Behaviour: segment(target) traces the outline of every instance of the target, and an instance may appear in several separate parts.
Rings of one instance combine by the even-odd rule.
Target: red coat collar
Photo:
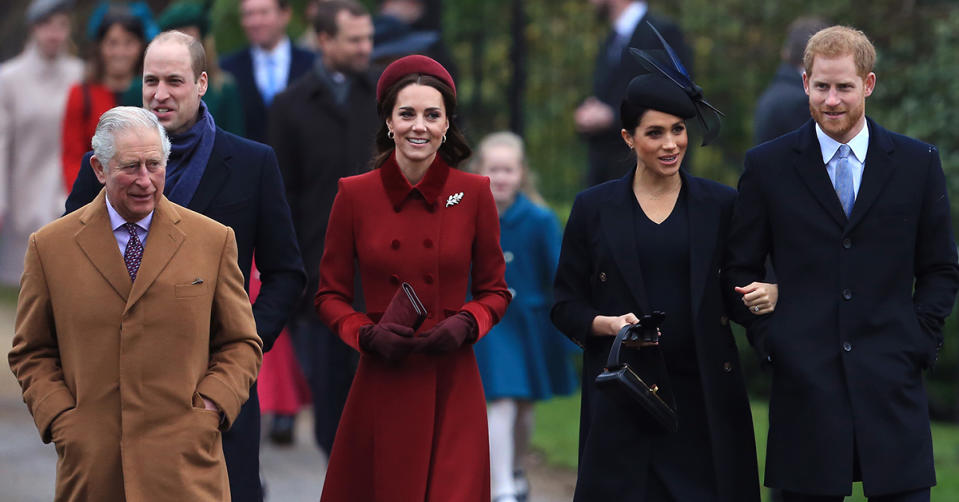
[[[438,202],[437,200],[449,174],[449,167],[438,153],[423,179],[412,187],[400,170],[396,162],[395,151],[379,169],[382,182],[389,198],[396,212],[400,211],[406,200],[415,194],[422,198],[427,207],[431,211],[435,210]]]

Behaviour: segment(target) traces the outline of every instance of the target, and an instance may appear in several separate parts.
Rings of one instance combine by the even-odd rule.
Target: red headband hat
[[[378,80],[376,91],[377,102],[381,102],[387,90],[404,77],[411,74],[421,74],[433,76],[449,86],[453,91],[454,98],[457,91],[452,78],[448,71],[439,63],[431,58],[421,55],[411,55],[399,59],[388,65]]]

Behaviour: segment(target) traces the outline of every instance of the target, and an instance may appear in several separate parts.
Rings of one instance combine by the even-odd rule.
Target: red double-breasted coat
[[[504,279],[505,264],[499,241],[498,217],[487,178],[451,169],[438,156],[421,182],[411,187],[392,157],[378,170],[340,180],[327,231],[325,249],[320,268],[320,285],[315,299],[318,315],[348,344],[358,350],[358,328],[375,321],[388,304],[402,281],[412,284],[429,313],[419,332],[425,331],[443,319],[465,309],[476,318],[480,338],[503,316],[511,297]],[[471,344],[441,355],[415,354],[395,364],[363,352],[331,454],[322,497],[323,502],[489,501],[490,495],[487,421],[483,391]],[[354,263],[358,263],[368,315],[353,310]]]

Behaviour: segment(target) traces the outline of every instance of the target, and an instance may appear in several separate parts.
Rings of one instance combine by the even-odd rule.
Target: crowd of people
[[[269,440],[289,444],[300,408],[312,404],[315,443],[329,458],[321,501],[529,501],[525,464],[537,402],[582,389],[576,501],[759,501],[760,489],[752,415],[730,321],[743,325],[772,379],[765,483],[787,502],[839,502],[858,481],[872,502],[928,502],[936,473],[922,371],[934,365],[959,284],[959,269],[943,172],[936,147],[889,131],[865,116],[865,102],[876,87],[874,46],[862,31],[806,17],[792,23],[784,45],[782,66],[756,108],[757,146],[748,152],[738,190],[691,174],[686,167],[695,128],[705,146],[719,135],[722,115],[692,78],[691,54],[677,25],[633,0],[590,0],[611,27],[598,53],[593,92],[569,115],[588,146],[587,185],[572,205],[565,231],[538,192],[522,137],[510,132],[491,133],[472,149],[458,119],[456,70],[437,32],[422,24],[428,6],[420,0],[384,0],[375,15],[355,0],[309,1],[309,30],[297,43],[286,34],[293,10],[286,0],[239,0],[237,9],[249,46],[217,58],[208,2],[176,1],[154,18],[144,3],[101,4],[89,19],[90,54],[85,64],[69,53],[72,1],[32,0],[25,15],[31,35],[22,54],[0,66],[0,282],[20,285],[14,341],[8,357],[43,442],[57,446],[56,500],[265,500],[259,462],[261,417],[269,417]]]

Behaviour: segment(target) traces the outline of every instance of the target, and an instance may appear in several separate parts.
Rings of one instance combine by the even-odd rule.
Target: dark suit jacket
[[[629,173],[625,177],[588,189],[577,196],[567,223],[555,281],[555,304],[550,315],[555,326],[584,349],[579,466],[576,500],[640,500],[646,495],[648,464],[654,460],[658,436],[646,432],[640,417],[628,414],[595,387],[594,380],[606,364],[613,337],[589,335],[594,316],[649,312],[643,277],[636,254],[637,237],[632,228],[630,216],[635,199],[631,188],[633,175]],[[713,472],[688,475],[714,477],[722,501],[759,501],[755,446],[749,404],[727,313],[726,301],[740,301],[732,295],[724,299],[720,271],[727,227],[736,191],[717,183],[683,174],[688,198],[692,327],[710,437],[709,449],[713,454]],[[648,383],[663,382],[657,349],[629,350],[625,359]]]
[[[631,156],[620,134],[621,127],[619,113],[621,103],[630,80],[640,72],[642,68],[636,60],[624,50],[621,59],[613,65],[607,56],[609,40],[600,46],[597,56],[594,78],[593,96],[613,108],[615,115],[612,125],[608,129],[586,136],[588,151],[589,172],[587,181],[590,186],[620,177],[635,167],[635,158]],[[676,51],[686,68],[692,73],[692,54],[685,42],[679,27],[670,20],[647,13],[639,22],[627,47],[662,50],[662,44],[645,22],[650,21]]]
[[[834,495],[850,493],[855,447],[867,496],[907,491],[935,484],[927,400],[920,371],[934,362],[942,336],[943,319],[951,312],[959,282],[959,271],[944,177],[936,147],[887,131],[869,119],[869,144],[862,181],[850,219],[844,214],[825,168],[812,119],[800,129],[748,151],[729,239],[727,267],[731,284],[745,284],[763,277],[765,256],[770,255],[779,281],[779,299],[775,313],[752,321],[753,343],[771,359],[773,376],[766,475],[768,486],[815,494]]]
[[[276,151],[292,213],[293,221],[309,279],[306,291],[313,293],[317,290],[320,260],[322,256],[329,214],[337,191],[337,182],[341,178],[366,172],[373,154],[375,133],[380,124],[376,110],[375,75],[367,74],[356,77],[344,105],[337,104],[327,83],[314,70],[310,72],[276,96],[269,112],[269,141]],[[304,296],[300,312],[315,317],[311,293]]]
[[[810,118],[808,99],[803,87],[801,74],[796,68],[783,63],[778,69],[772,81],[760,97],[757,103],[754,118],[754,144],[757,145],[776,138],[800,127]]]
[[[254,72],[251,50],[249,47],[224,56],[220,60],[221,68],[231,73],[234,77],[239,88],[244,114],[246,138],[263,143],[267,143],[267,107],[256,83]],[[291,85],[294,81],[311,69],[315,58],[314,53],[291,44],[291,58],[287,86]]]
[[[251,266],[255,250],[257,267],[261,275],[262,287],[253,308],[258,333],[264,343],[264,352],[270,348],[280,333],[303,291],[306,279],[275,155],[269,147],[239,137],[218,128],[210,160],[194,196],[187,207],[232,228],[235,232],[238,249],[238,263],[244,276],[244,287],[248,289]],[[78,177],[66,202],[66,213],[72,212],[92,200],[102,188],[90,166],[88,153],[83,160]]]

